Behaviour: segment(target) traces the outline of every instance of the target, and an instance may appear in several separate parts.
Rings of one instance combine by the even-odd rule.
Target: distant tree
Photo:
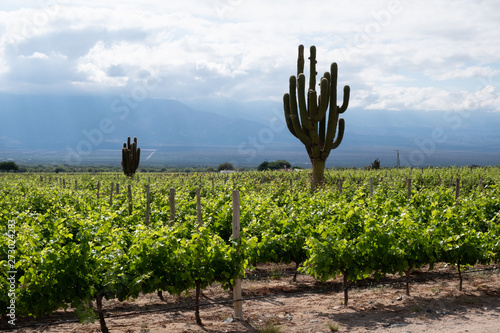
[[[15,172],[19,170],[19,168],[15,162],[11,161],[6,161],[8,162],[0,162],[0,171],[4,171],[8,172],[9,171],[13,171]]]
[[[287,168],[291,168],[291,164],[288,161],[284,160],[276,160],[278,161],[271,162],[265,161],[261,163],[258,167],[258,171],[273,170],[277,170]]]
[[[380,160],[377,158],[371,165],[371,169],[380,169]]]
[[[56,167],[55,172],[56,173],[58,174],[60,172],[65,172],[65,169],[61,167]]]
[[[284,160],[278,160],[269,164],[269,166],[271,170],[276,170],[288,168],[291,168],[291,164],[288,161]]]
[[[232,164],[228,162],[225,163],[221,164],[220,164],[217,169],[219,172],[223,170],[234,170],[234,168]]]
[[[267,161],[265,161],[261,163],[257,168],[258,171],[264,171],[269,169],[269,162]]]

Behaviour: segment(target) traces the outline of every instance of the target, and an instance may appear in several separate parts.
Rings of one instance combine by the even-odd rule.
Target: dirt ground
[[[413,274],[409,297],[405,295],[405,285],[400,277],[388,277],[378,281],[370,280],[360,282],[350,286],[348,307],[344,307],[343,294],[340,277],[336,280],[321,283],[309,276],[299,275],[297,283],[291,282],[293,265],[265,265],[248,274],[242,282],[244,321],[233,320],[232,292],[213,286],[203,291],[201,314],[203,326],[196,325],[194,313],[194,291],[187,297],[165,295],[165,303],[155,294],[144,295],[135,300],[120,302],[115,300],[105,301],[106,323],[111,332],[266,332],[262,329],[268,327],[268,332],[405,332],[442,332],[500,332],[500,267],[489,266],[474,267],[464,274],[463,291],[458,290],[459,281],[455,268],[440,265],[429,272],[424,269]],[[98,322],[83,325],[77,322],[71,312],[59,311],[49,317],[21,321],[22,328],[18,327],[16,332],[100,332]]]

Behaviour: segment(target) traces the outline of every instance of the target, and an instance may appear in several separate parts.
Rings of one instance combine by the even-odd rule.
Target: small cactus
[[[140,157],[140,148],[137,148],[137,139],[135,136],[132,145],[131,143],[131,139],[132,138],[128,137],[127,142],[123,144],[122,155],[122,162],[121,162],[124,174],[128,177],[133,177],[139,165]]]

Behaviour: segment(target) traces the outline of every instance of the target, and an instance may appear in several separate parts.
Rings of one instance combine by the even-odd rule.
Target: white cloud
[[[33,54],[28,56],[20,55],[19,58],[24,59],[47,59],[49,58],[45,53],[35,52]]]
[[[430,73],[428,74],[433,78],[437,80],[448,80],[464,78],[484,77],[488,77],[500,74],[500,70],[492,68],[488,66],[482,67],[484,66],[469,66],[471,67],[453,69],[447,68],[446,72]]]
[[[500,28],[500,4],[493,0],[474,2],[462,0],[445,0],[429,2],[412,2],[400,0],[355,0],[332,3],[316,0],[306,2],[277,0],[272,2],[240,0],[189,1],[173,2],[112,0],[104,2],[95,0],[75,1],[52,0],[35,6],[23,1],[24,9],[15,9],[12,4],[0,6],[0,87],[18,89],[26,84],[45,86],[72,82],[75,90],[90,85],[94,90],[127,87],[143,80],[144,72],[164,78],[162,85],[153,92],[157,97],[173,97],[179,100],[217,96],[242,100],[279,99],[288,88],[288,77],[296,72],[297,45],[317,45],[317,69],[320,77],[335,60],[339,65],[339,86],[350,84],[352,89],[351,106],[366,108],[415,109],[438,110],[469,107],[497,109],[500,68],[500,46],[497,35]],[[45,61],[51,71],[38,68],[36,62]],[[495,90],[484,90],[487,85]]]
[[[94,84],[101,84],[109,86],[115,86],[121,87],[126,85],[127,78],[123,77],[112,77],[108,75],[106,71],[91,63],[83,63],[79,64],[77,68],[79,72],[85,74],[89,84],[93,85]],[[77,82],[81,84],[83,82]]]
[[[493,111],[500,111],[500,95],[495,87],[487,86],[477,91],[451,91],[435,87],[427,87],[423,88],[415,87],[400,87],[392,85],[375,86],[371,91],[372,96],[368,96],[367,91],[362,95],[366,100],[365,107],[367,109],[409,110],[434,110],[447,111],[469,109],[485,109]]]

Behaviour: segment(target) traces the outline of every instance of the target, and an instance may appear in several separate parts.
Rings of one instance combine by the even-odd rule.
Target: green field
[[[23,317],[47,315],[58,309],[71,306],[82,321],[96,319],[101,298],[124,300],[160,290],[176,294],[219,283],[230,288],[234,279],[260,263],[294,262],[300,271],[323,281],[339,275],[345,276],[347,304],[347,283],[372,276],[377,278],[387,274],[410,275],[413,269],[442,262],[455,265],[460,272],[476,264],[500,262],[500,168],[392,169],[367,171],[359,170],[326,171],[326,185],[315,193],[310,192],[309,171],[283,172],[246,172],[224,175],[213,173],[167,174],[138,174],[132,181],[118,173],[90,174],[0,174],[0,312],[5,320],[19,324]],[[232,241],[232,194],[239,190],[241,239]],[[171,211],[170,190],[175,189],[175,212]],[[147,214],[146,185],[150,187],[150,209]],[[199,189],[201,216],[197,212],[197,189]]]

